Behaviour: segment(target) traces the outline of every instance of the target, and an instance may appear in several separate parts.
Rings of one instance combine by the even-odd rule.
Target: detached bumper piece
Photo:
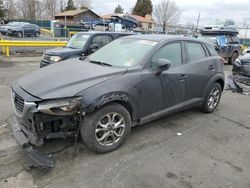
[[[50,155],[48,155],[38,150],[34,149],[34,148],[30,143],[29,145],[29,141],[25,135],[16,119],[13,119],[11,125],[14,136],[18,143],[20,145],[23,147],[25,156],[26,156],[27,161],[25,166],[29,169],[33,167],[39,168],[42,169],[50,169],[55,167],[55,162],[54,158]]]
[[[228,78],[227,85],[228,89],[233,90],[231,91],[236,92],[246,95],[250,95],[250,77],[248,77],[240,75],[230,75]]]

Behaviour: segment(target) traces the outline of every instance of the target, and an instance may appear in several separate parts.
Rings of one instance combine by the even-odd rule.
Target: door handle
[[[209,65],[208,68],[210,70],[214,70],[215,68],[215,66],[213,65]]]
[[[182,74],[180,75],[179,76],[179,80],[182,80],[186,78],[188,76],[186,74]]]

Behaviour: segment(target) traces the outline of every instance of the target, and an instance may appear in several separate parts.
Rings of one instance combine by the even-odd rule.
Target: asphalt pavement
[[[186,188],[205,187],[250,188],[250,107],[250,97],[235,93],[228,90],[224,91],[221,102],[217,110],[211,114],[203,114],[197,108],[178,113],[144,125],[133,128],[131,135],[121,148],[108,154],[96,154],[87,149],[80,141],[74,144],[72,140],[54,140],[47,143],[42,149],[47,152],[53,154],[57,161],[55,169],[45,170],[33,169],[29,171],[25,170],[23,153],[14,139],[9,127],[10,119],[14,112],[11,105],[9,85],[19,77],[39,68],[40,57],[12,57],[8,59],[0,56],[0,187],[18,187],[22,188],[31,187],[72,187],[101,188],[119,187],[123,188],[172,187],[182,187]],[[226,75],[231,74],[231,66],[225,65]]]

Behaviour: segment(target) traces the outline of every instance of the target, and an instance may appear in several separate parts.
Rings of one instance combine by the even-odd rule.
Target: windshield
[[[82,49],[85,44],[87,41],[89,37],[89,35],[87,34],[81,33],[77,33],[79,34],[75,34],[69,41],[66,46],[66,47],[71,48]]]
[[[10,26],[14,26],[20,24],[15,22],[11,22],[5,25]]]
[[[88,57],[89,61],[105,63],[112,65],[110,66],[121,67],[131,67],[139,63],[139,62],[153,47],[153,46],[157,44],[158,43],[154,41],[135,39],[122,38],[114,41],[105,46],[93,54]]]

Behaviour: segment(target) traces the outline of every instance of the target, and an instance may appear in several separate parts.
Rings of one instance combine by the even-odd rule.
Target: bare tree
[[[57,4],[58,6],[57,1],[58,0],[46,0],[45,3],[46,12],[50,18],[54,18],[57,8]]]
[[[166,0],[164,0],[158,4],[155,8],[154,10],[154,14],[157,19],[158,23],[163,27],[163,30],[165,33],[167,24],[172,24],[178,22],[178,21],[180,17],[180,11],[178,7],[174,1]]]
[[[66,1],[64,0],[60,0],[59,3],[59,8],[62,13],[65,9],[66,5]]]
[[[16,2],[17,12],[21,14],[20,17],[26,19],[36,19],[36,0],[19,0]]]
[[[92,4],[91,0],[77,0],[75,1],[78,8],[79,7],[81,9],[87,8],[91,8],[91,2]]]
[[[19,15],[20,18],[27,19],[28,9],[28,1],[26,0],[18,0],[16,3],[17,10],[16,10]]]
[[[36,18],[39,19],[47,19],[48,17],[45,10],[46,10],[47,6],[46,8],[46,3],[42,0],[37,0],[36,5]]]
[[[12,19],[14,19],[16,16],[16,10],[15,1],[13,0],[7,0],[3,1],[4,6],[6,10],[6,16],[7,20]]]
[[[31,19],[32,20],[36,19],[36,0],[27,0],[28,9],[27,10],[27,19]]]

